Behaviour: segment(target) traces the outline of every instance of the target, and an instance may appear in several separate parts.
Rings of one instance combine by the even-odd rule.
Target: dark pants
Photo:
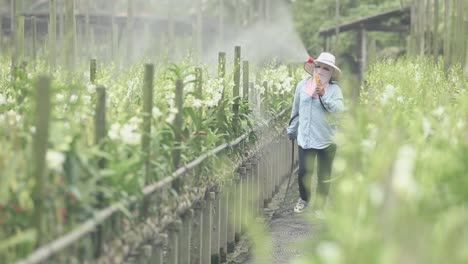
[[[329,182],[332,169],[332,164],[335,156],[337,145],[333,144],[324,149],[304,149],[299,146],[299,165],[298,180],[300,196],[302,200],[309,202],[310,200],[310,193],[311,181],[315,165],[315,160],[317,156],[318,172],[317,170],[318,180],[317,193],[322,200],[326,198],[328,194],[330,184]]]

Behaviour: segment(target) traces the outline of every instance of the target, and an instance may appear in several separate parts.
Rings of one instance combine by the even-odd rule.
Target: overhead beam
[[[372,31],[391,32],[409,32],[409,28],[410,29],[408,25],[366,25],[365,27],[367,31]]]
[[[372,16],[369,16],[358,19],[351,22],[341,24],[337,27],[336,25],[331,27],[320,30],[319,32],[319,36],[334,35],[338,27],[339,33],[347,31],[360,29],[363,25],[366,26],[373,24],[379,24],[383,21],[390,18],[397,17],[402,17],[405,15],[409,15],[410,11],[410,7],[405,7],[403,8],[399,8],[380,13]]]

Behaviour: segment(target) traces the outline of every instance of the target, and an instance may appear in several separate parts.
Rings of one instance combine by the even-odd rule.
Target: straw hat
[[[341,74],[341,70],[335,65],[335,56],[330,53],[326,52],[322,52],[316,60],[315,58],[315,60],[311,57],[310,56],[304,64],[304,67],[305,71],[312,75],[314,71],[315,64],[319,63],[328,65],[334,69],[332,76],[333,78],[337,78]]]

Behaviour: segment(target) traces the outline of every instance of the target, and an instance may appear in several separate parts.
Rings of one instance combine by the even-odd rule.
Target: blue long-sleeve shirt
[[[344,112],[344,107],[343,96],[340,87],[336,84],[329,84],[324,94],[321,98],[324,106],[328,110],[325,110],[321,104],[319,99],[313,98],[304,91],[305,85],[308,80],[307,78],[298,83],[295,93],[291,116],[291,118],[299,114],[298,118],[295,118],[287,129],[288,135],[297,136],[298,145],[304,149],[324,149],[333,143],[333,138],[335,134],[339,119],[339,113]]]

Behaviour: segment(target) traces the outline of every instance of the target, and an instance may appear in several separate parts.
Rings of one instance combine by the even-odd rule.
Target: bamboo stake
[[[174,137],[175,144],[176,150],[175,149],[172,153],[173,163],[174,168],[178,168],[180,161],[180,151],[177,147],[181,145],[181,137],[183,121],[183,117],[182,113],[183,109],[183,80],[180,79],[176,81],[175,101],[175,105],[178,111],[175,118],[174,123],[174,130],[175,128]]]
[[[202,55],[203,37],[203,15],[202,8],[203,4],[202,0],[198,0],[197,2],[196,0],[197,23],[196,21],[197,28],[196,33],[197,31],[196,42],[196,48],[197,58],[200,59]]]
[[[239,120],[239,101],[240,79],[240,67],[241,53],[241,49],[240,45],[235,47],[234,66],[234,78],[233,99],[234,97],[233,112],[234,116],[232,122],[232,128],[235,135],[237,135],[239,130],[238,126]]]
[[[191,256],[190,258],[192,263],[201,263],[202,256],[203,234],[203,212],[202,212],[204,201],[196,201],[193,207],[194,211],[194,215],[192,224],[192,231],[193,229],[191,240],[192,241],[190,251]]]
[[[212,215],[211,242],[211,262],[212,264],[216,264],[220,263],[219,253],[220,249],[220,209],[221,211],[220,204],[219,193],[215,193],[215,198],[213,202]]]
[[[180,149],[182,137],[183,115],[183,92],[184,94],[183,87],[183,80],[179,79],[180,80],[176,80],[175,103],[175,105],[178,111],[175,117],[173,125],[174,129],[174,149],[171,154],[172,154],[173,167],[176,169],[179,167],[180,163],[181,151]],[[177,191],[179,191],[182,183],[180,179],[179,179],[172,182],[172,188]]]
[[[85,13],[86,11],[85,18],[85,30],[84,34],[85,50],[86,56],[90,57],[90,32],[91,34],[90,27],[90,0],[85,0],[85,9],[86,7]]]
[[[103,86],[96,88],[97,95],[97,99],[95,115],[95,144],[98,145],[100,150],[103,151],[103,145],[104,139],[107,133],[106,128],[106,90]],[[99,225],[95,233],[95,257],[100,257],[102,252],[103,230],[103,226]],[[103,194],[99,191],[97,194],[97,208],[103,208]],[[98,166],[100,170],[104,169],[106,161],[103,157],[98,162]],[[101,185],[101,181],[96,184]]]
[[[241,173],[236,173],[235,172],[235,177],[237,189],[237,192],[233,198],[233,201],[235,205],[235,227],[234,242],[237,243],[241,240],[240,239],[242,231],[242,206],[244,198],[244,190],[243,186],[244,184],[244,180]],[[239,167],[239,172],[240,172],[240,168]]]
[[[424,25],[425,31],[425,39],[427,54],[430,55],[433,49],[432,48],[433,43],[432,42],[431,34],[432,18],[432,7],[433,7],[431,3],[432,0],[426,0],[426,15],[425,13],[426,20],[425,27]]]
[[[37,21],[36,17],[32,17],[31,20],[32,39],[32,57],[33,61],[36,61],[37,55]]]
[[[37,234],[36,247],[41,246],[46,239],[44,232],[44,221],[45,212],[44,204],[45,188],[47,184],[46,180],[47,178],[46,158],[48,141],[51,106],[50,99],[50,87],[51,83],[50,78],[44,76],[40,76],[36,84],[36,116],[35,123],[36,131],[33,144],[33,175],[35,179],[34,192],[34,204],[35,226]]]
[[[225,77],[226,69],[226,53],[224,52],[219,52],[218,57],[218,76],[219,78],[223,78]]]
[[[168,239],[167,256],[168,264],[175,264],[179,263],[179,254],[178,249],[179,237],[180,229],[182,224],[181,224],[180,220],[177,220],[177,221],[171,224],[168,228]]]
[[[74,10],[75,8],[75,0],[66,0],[66,34],[65,57],[65,63],[67,67],[70,71],[74,69],[75,64],[76,60],[76,47],[75,14]]]
[[[127,58],[126,64],[132,63],[131,62],[133,58],[133,49],[134,33],[133,35],[134,29],[134,7],[133,5],[134,1],[132,0],[127,0],[127,50],[126,55],[127,53]]]
[[[211,191],[208,195],[207,199],[205,206],[203,210],[203,231],[202,254],[202,263],[210,264],[211,262],[211,241],[212,237],[211,233],[212,221],[212,217],[211,213],[213,205],[212,206],[213,201],[215,198],[215,193]]]
[[[228,226],[229,204],[228,199],[229,193],[229,189],[227,189],[231,186],[226,185],[225,186],[221,195],[220,203],[219,207],[220,213],[220,225],[219,229],[220,235],[219,241],[220,247],[219,251],[220,255],[219,258],[221,263],[227,262],[226,261],[227,250],[228,230]]]
[[[243,71],[242,69],[243,77],[243,98],[244,102],[248,102],[249,98],[249,62],[247,61],[243,61]]]
[[[237,190],[237,184],[233,183],[233,179],[228,179],[228,183],[227,202],[228,213],[227,218],[228,223],[227,226],[227,245],[226,252],[229,253],[233,252],[234,248],[235,241],[236,223],[236,219],[235,201]]]
[[[202,69],[198,67],[195,69],[196,81],[196,87],[195,92],[196,90],[196,95],[199,99],[203,99],[203,76]]]
[[[142,129],[143,131],[141,139],[142,153],[144,153],[145,158],[144,165],[145,185],[149,184],[152,178],[151,151],[151,127],[152,119],[153,99],[154,65],[150,64],[146,64],[145,69],[144,84],[142,97],[143,101],[143,125]],[[148,208],[149,204],[149,201],[146,197],[143,202],[142,215],[143,219],[147,217]]]
[[[450,19],[450,0],[444,0],[444,25],[445,29],[444,31],[445,35],[444,42],[444,65],[446,70],[448,69],[450,64],[451,64],[450,59],[451,58],[450,53],[451,52],[450,47],[451,39],[451,35],[450,30],[451,32]]]
[[[434,63],[438,63],[439,49],[439,38],[438,40],[439,33],[439,29],[438,31],[439,25],[439,0],[434,0],[434,10],[433,29],[433,33],[432,38],[433,36],[433,47]]]
[[[90,64],[90,80],[91,84],[96,84],[97,68],[97,60],[95,59],[91,59]]]
[[[169,59],[173,59],[176,45],[175,42],[175,28],[174,17],[173,4],[173,0],[167,0],[168,10],[167,9],[168,19],[168,55]]]
[[[180,235],[180,238],[178,246],[179,248],[179,264],[190,264],[191,262],[191,258],[190,249],[192,233],[192,219],[194,215],[194,214],[193,210],[188,210],[182,217],[182,231]]]
[[[219,43],[218,44],[220,48],[223,48],[224,46],[224,29],[225,11],[224,0],[219,0],[219,40],[218,38]]]

